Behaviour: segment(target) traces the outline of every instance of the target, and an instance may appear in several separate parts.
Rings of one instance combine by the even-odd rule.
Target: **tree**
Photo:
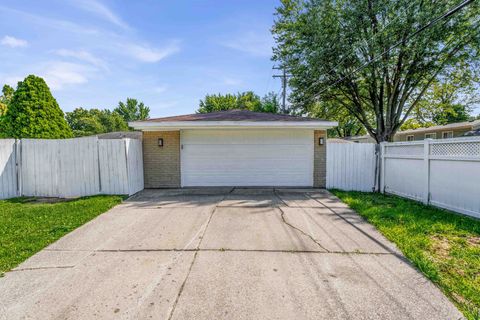
[[[131,98],[127,98],[126,103],[122,102],[119,102],[118,107],[113,110],[118,113],[126,122],[149,119],[150,107],[145,106],[143,102],[138,103],[136,99]]]
[[[2,89],[2,94],[0,97],[0,117],[4,116],[7,110],[9,103],[10,103],[13,96],[13,94],[15,90],[10,86],[6,84],[5,84]]]
[[[128,130],[128,125],[118,113],[107,109],[104,110],[94,109],[87,110],[82,108],[76,108],[75,110],[66,113],[66,119],[75,136],[85,136],[117,131],[124,131]]]
[[[363,125],[343,107],[334,101],[323,101],[313,104],[308,111],[308,115],[315,118],[326,119],[338,122],[338,126],[334,128],[327,130],[328,137],[348,137],[366,134],[366,131]]]
[[[280,109],[280,102],[277,94],[273,92],[269,92],[262,98],[261,105],[261,112],[274,113],[278,113]]]
[[[205,113],[222,111],[236,109],[248,110],[256,112],[264,112],[277,113],[279,108],[279,103],[277,95],[271,92],[261,98],[258,95],[251,91],[234,94],[226,94],[224,95],[220,94],[206,95],[204,99],[200,100],[199,107],[197,111],[199,113]]]
[[[19,82],[17,87],[10,102],[6,113],[2,122],[2,135],[6,137],[17,138],[45,138],[49,139],[62,138],[68,138],[72,137],[72,133],[57,102],[51,93],[47,85],[43,79],[33,75],[29,75],[23,81]]]
[[[273,58],[290,71],[291,77],[289,83],[292,90],[290,101],[296,109],[303,110],[317,101],[336,101],[360,122],[377,142],[391,141],[396,132],[406,120],[441,72],[460,63],[473,67],[478,61],[480,41],[476,21],[479,14],[479,2],[473,2],[459,12],[449,15],[447,23],[436,23],[418,33],[421,27],[448,11],[459,2],[451,0],[440,1],[404,0],[355,1],[341,0],[282,0],[276,14],[276,20],[272,30],[276,43]]]
[[[459,65],[454,68],[447,68],[438,79],[434,80],[422,99],[418,103],[412,112],[412,116],[418,123],[423,124],[432,123],[438,125],[466,121],[470,120],[470,113],[472,110],[472,106],[480,102],[480,94],[478,90],[480,83],[479,71],[463,65]]]

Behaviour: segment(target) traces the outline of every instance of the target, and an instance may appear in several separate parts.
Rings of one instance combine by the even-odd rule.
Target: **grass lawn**
[[[480,319],[480,220],[470,218],[432,207],[413,201],[394,196],[378,194],[332,190],[333,193],[371,223],[399,248],[410,261],[430,279],[439,286],[464,314],[469,319]]]
[[[54,203],[37,203],[31,198],[18,198],[0,201],[0,276],[59,238],[121,202],[123,198],[119,196],[94,196]]]

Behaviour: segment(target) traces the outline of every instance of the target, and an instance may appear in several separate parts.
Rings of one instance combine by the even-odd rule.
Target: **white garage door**
[[[181,132],[181,172],[182,186],[313,186],[313,130],[295,129],[270,129],[260,130],[246,129],[206,130],[185,130]]]

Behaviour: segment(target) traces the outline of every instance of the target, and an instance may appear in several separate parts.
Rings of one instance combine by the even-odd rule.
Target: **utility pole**
[[[282,107],[281,111],[282,113],[286,113],[286,97],[287,83],[287,79],[290,75],[289,76],[286,72],[286,68],[282,67],[277,67],[275,66],[271,69],[278,70],[282,70],[282,74],[280,75],[273,75],[273,78],[281,78],[282,80]]]

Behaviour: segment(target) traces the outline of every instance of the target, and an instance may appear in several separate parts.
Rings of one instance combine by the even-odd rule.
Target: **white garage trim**
[[[198,186],[313,186],[314,134],[313,130],[307,129],[251,129],[223,129],[181,130],[180,135],[181,149],[180,153],[181,171],[181,187]]]
[[[138,130],[147,131],[166,131],[186,129],[223,129],[230,128],[234,129],[243,128],[299,128],[321,130],[325,130],[337,125],[337,122],[323,121],[320,121],[183,121],[161,122],[153,122],[143,121],[129,122],[129,126],[130,126]]]

